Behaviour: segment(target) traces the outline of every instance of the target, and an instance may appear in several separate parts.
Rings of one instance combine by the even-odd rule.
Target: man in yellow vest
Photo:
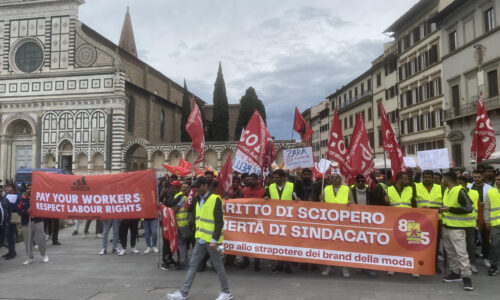
[[[457,182],[467,190],[467,193],[472,202],[473,206],[473,212],[467,216],[472,216],[475,218],[475,222],[470,222],[469,227],[466,228],[466,236],[467,250],[471,267],[472,274],[477,274],[478,270],[476,264],[476,249],[477,231],[476,229],[478,217],[478,210],[479,194],[477,190],[467,188],[467,179],[461,175],[457,177]]]
[[[270,184],[266,189],[266,194],[264,199],[269,200],[269,199],[276,200],[301,200],[297,196],[295,191],[295,187],[293,183],[287,182],[286,177],[285,171],[281,169],[273,170],[274,183]],[[290,262],[281,261],[277,261],[275,266],[273,267],[272,272],[278,272],[283,271],[288,274],[292,274],[291,266]]]
[[[488,191],[488,198],[484,204],[484,217],[485,225],[490,232],[492,251],[490,255],[490,261],[491,265],[488,271],[488,276],[494,276],[498,274],[498,264],[500,256],[500,189],[497,187],[500,187],[500,173],[495,174],[495,184],[496,188],[493,188]]]
[[[332,185],[327,185],[324,189],[323,195],[320,196],[321,201],[332,204],[345,204],[345,205],[354,203],[353,196],[350,188],[346,185],[342,185],[342,179],[341,174],[336,170],[331,176],[330,180]],[[342,266],[342,275],[345,279],[350,277],[350,272],[348,268]],[[328,266],[320,273],[325,276],[328,276],[333,267]]]
[[[190,239],[192,235],[191,230],[189,226],[189,213],[186,207],[187,198],[186,194],[189,188],[187,184],[183,184],[179,181],[176,180],[171,183],[171,187],[173,188],[175,193],[174,197],[174,201],[176,202],[175,206],[173,207],[175,214],[178,236],[177,240],[178,242],[178,258],[179,258],[177,266],[174,268],[177,270],[184,270],[187,266],[187,244]]]
[[[443,282],[463,282],[464,290],[469,291],[473,290],[471,278],[472,273],[471,271],[466,242],[466,230],[471,224],[475,222],[475,217],[470,215],[473,211],[473,204],[466,191],[457,181],[457,174],[453,171],[449,171],[443,175],[443,181],[447,188],[443,197],[443,207],[439,210],[443,215],[443,235],[444,247],[446,251],[449,264],[450,272],[447,276],[443,278]]]
[[[221,197],[211,192],[209,188],[209,182],[203,177],[197,180],[194,184],[197,189],[197,196],[193,204],[196,206],[196,231],[195,235],[196,241],[191,258],[185,281],[180,291],[167,295],[168,299],[173,300],[186,300],[195,277],[199,265],[208,251],[213,267],[217,273],[221,287],[221,292],[217,300],[229,300],[234,298],[230,292],[221,254],[218,249],[223,241],[223,225],[224,225],[222,205],[223,205]]]

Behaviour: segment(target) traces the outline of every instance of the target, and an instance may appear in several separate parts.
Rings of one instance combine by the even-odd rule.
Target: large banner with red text
[[[428,275],[433,275],[435,271],[435,263],[438,215],[437,209],[396,208],[380,206],[344,205],[299,201],[288,201],[253,199],[233,199],[224,201],[224,246],[227,254],[247,256],[268,259],[330,265]]]

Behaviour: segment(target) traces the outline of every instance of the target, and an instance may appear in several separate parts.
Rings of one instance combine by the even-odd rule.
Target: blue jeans
[[[118,245],[119,233],[119,228],[120,220],[104,220],[103,222],[102,220],[103,226],[103,233],[102,244],[102,248],[105,249],[107,248],[109,232],[112,226],[113,229],[113,233],[112,242],[113,249],[117,249],[118,248],[117,243]]]
[[[16,255],[16,251],[15,249],[16,243],[16,239],[17,229],[16,224],[8,224],[6,227],[6,235],[8,246],[8,253],[12,255]]]
[[[157,247],[157,243],[158,235],[157,233],[158,229],[158,221],[159,220],[156,219],[152,220],[145,220],[143,221],[144,231],[145,238],[147,247]]]

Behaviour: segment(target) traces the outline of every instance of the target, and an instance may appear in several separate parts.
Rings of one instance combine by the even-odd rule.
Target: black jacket
[[[18,205],[17,213],[21,216],[21,225],[26,226],[24,225],[28,225],[29,221],[29,215],[28,211],[30,207],[30,198],[28,197],[23,197]],[[33,223],[38,223],[43,221],[43,218],[33,218]]]
[[[366,189],[366,205],[377,205],[374,200],[374,192],[367,188]],[[352,196],[353,194],[353,199],[355,204],[358,204],[357,197],[356,188],[355,186],[351,188]]]

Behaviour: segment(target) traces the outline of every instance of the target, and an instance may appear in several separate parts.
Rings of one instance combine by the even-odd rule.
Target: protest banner
[[[313,152],[311,146],[306,148],[301,148],[289,149],[283,150],[283,157],[286,170],[292,170],[298,168],[309,168],[314,166]]]
[[[448,154],[448,149],[444,148],[445,149],[439,149],[424,151],[417,151],[418,163],[419,167],[424,170],[446,169],[450,168],[450,164]]]
[[[403,208],[357,205],[344,205],[313,202],[305,202],[253,199],[231,199],[224,202],[224,245],[226,254],[256,257],[267,259],[340,266],[427,275],[433,275],[435,271],[435,261],[438,217],[437,210],[429,209]]]
[[[417,167],[417,165],[414,157],[403,157],[404,162],[407,167]]]
[[[233,171],[236,171],[240,173],[245,173],[250,174],[254,173],[260,176],[262,172],[262,170],[258,164],[253,160],[245,153],[243,151],[237,150],[236,152],[235,159],[233,163]]]
[[[158,214],[156,182],[154,170],[141,171],[107,175],[92,175],[86,176],[57,174],[37,171],[33,172],[32,190],[30,202],[32,216],[37,217],[63,219],[127,219],[156,218]]]

